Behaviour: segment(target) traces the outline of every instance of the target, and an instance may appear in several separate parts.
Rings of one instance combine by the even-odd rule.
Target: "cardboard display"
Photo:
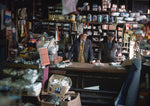
[[[64,96],[66,92],[68,92],[71,86],[72,86],[72,82],[70,78],[62,75],[53,74],[49,79],[48,84],[47,91],[48,93],[52,93],[59,97],[63,97]],[[62,86],[62,85],[58,83],[59,84],[52,85],[52,84],[55,78],[55,80],[60,80],[58,81],[65,79],[63,78],[67,78],[67,79],[69,82],[69,86]]]
[[[80,93],[75,93],[74,91],[70,91],[67,93],[62,97],[61,96],[61,100],[59,106],[81,106],[81,104]],[[40,106],[56,106],[56,104],[53,104],[49,102],[44,101],[44,99],[41,99],[41,101],[39,97],[40,104]],[[71,98],[71,100],[67,101],[65,101],[65,97],[66,99],[69,95]],[[46,95],[45,94],[45,96],[46,96]]]
[[[62,101],[60,102],[60,106],[81,106],[81,104],[80,93],[75,93],[71,94],[68,94],[72,97],[70,98],[75,98],[69,101]],[[66,96],[67,96],[67,95],[66,94]]]

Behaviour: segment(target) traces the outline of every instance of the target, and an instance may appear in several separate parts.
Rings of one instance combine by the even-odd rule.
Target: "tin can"
[[[102,21],[102,15],[98,15],[97,20],[97,22],[101,23]]]
[[[97,15],[93,15],[93,22],[97,21]]]
[[[93,4],[93,9],[91,10],[96,11],[98,10],[98,5],[97,4]]]
[[[77,16],[77,21],[80,22],[81,22],[82,18],[82,16],[80,15]]]
[[[71,21],[75,21],[75,15],[73,14],[71,14],[70,19]]]
[[[76,25],[76,21],[74,21],[73,24],[72,30],[75,31],[77,30]]]
[[[115,21],[115,17],[111,16],[109,19],[109,22],[114,23]]]
[[[90,22],[92,21],[92,16],[93,15],[89,14],[87,16],[87,21]]]
[[[86,15],[82,16],[82,22],[86,22],[86,16],[84,16]]]
[[[103,22],[107,23],[108,21],[109,23],[109,16],[108,15],[104,15],[103,18]]]

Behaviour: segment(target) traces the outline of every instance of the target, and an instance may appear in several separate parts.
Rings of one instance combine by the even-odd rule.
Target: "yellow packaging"
[[[75,15],[73,13],[70,18],[71,21],[75,21]]]

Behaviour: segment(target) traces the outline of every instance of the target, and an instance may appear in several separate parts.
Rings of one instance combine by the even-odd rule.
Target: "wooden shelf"
[[[101,37],[101,35],[92,35],[92,37]]]
[[[105,24],[108,25],[112,25],[114,23],[103,23],[93,22],[89,22],[90,24],[101,25]]]
[[[4,63],[4,66],[15,68],[28,68],[39,69],[38,65],[33,65],[20,63],[6,63],[8,62]]]
[[[68,20],[52,20],[40,19],[33,19],[34,22],[48,22],[61,23],[72,23],[72,21]]]
[[[78,12],[82,15],[85,14],[109,14],[111,12],[107,11],[106,12],[100,11],[94,11],[90,10],[88,11],[82,11]]]

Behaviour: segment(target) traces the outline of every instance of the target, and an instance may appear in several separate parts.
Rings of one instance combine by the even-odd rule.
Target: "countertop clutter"
[[[150,33],[150,14],[149,1],[135,0],[43,0],[4,0],[0,2],[0,72],[0,106],[19,106],[89,106],[149,106],[150,82]],[[80,37],[82,33],[87,33],[87,38],[91,44],[91,46],[86,46],[92,50],[89,54],[93,53],[93,60],[90,60],[90,63],[82,63],[68,60],[70,51],[74,41]],[[107,40],[108,35],[113,35],[115,43],[122,48],[119,54],[114,50],[115,55],[114,58],[117,58],[116,62],[105,63],[99,62],[101,48],[103,41]]]

